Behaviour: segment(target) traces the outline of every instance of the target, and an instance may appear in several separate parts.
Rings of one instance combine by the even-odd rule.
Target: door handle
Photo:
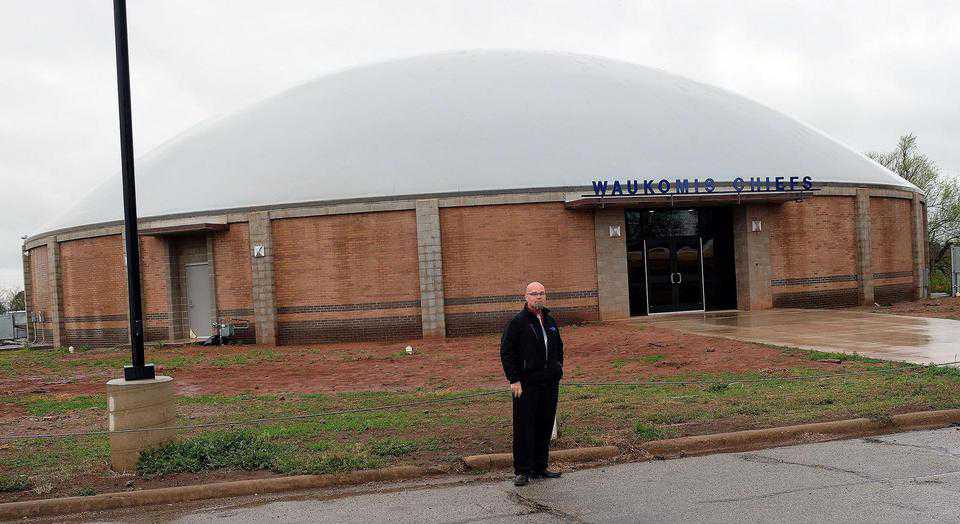
[[[682,282],[682,274],[678,272],[677,274],[676,272],[677,277],[677,281],[676,284],[681,284]]]

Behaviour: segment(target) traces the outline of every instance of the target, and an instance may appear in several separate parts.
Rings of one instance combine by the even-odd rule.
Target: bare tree
[[[9,305],[12,300],[14,293],[15,292],[11,289],[2,288],[4,289],[0,289],[0,314],[6,313],[9,309]]]

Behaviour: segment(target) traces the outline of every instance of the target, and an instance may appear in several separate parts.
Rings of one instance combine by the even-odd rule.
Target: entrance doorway
[[[732,217],[729,206],[687,209],[642,209],[626,211],[628,271],[631,316],[686,311],[704,311],[736,308],[736,293]]]
[[[209,264],[205,263],[186,264],[187,300],[189,330],[193,338],[206,338],[212,335],[212,293]]]
[[[656,313],[704,310],[704,301],[702,251],[702,238],[693,236],[644,239],[644,252],[646,263],[647,299],[648,313]]]

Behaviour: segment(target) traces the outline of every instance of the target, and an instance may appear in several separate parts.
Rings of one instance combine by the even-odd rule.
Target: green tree
[[[916,136],[911,133],[900,137],[896,148],[888,152],[867,152],[867,156],[921,189],[925,195],[927,215],[927,239],[928,251],[927,264],[932,276],[936,270],[949,275],[949,260],[948,256],[951,243],[960,241],[960,183],[954,178],[943,176],[935,162],[919,151]]]
[[[25,290],[18,290],[14,295],[9,304],[9,309],[13,311],[25,311]]]
[[[10,311],[24,310],[25,297],[23,290],[7,289],[0,289],[0,314]]]

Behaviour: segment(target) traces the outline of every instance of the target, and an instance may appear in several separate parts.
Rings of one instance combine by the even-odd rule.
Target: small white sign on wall
[[[752,220],[752,224],[751,229],[752,232],[760,232],[762,229],[762,224],[761,220]]]
[[[258,258],[265,257],[265,249],[263,245],[261,244],[255,244],[253,248],[253,256],[254,258]]]
[[[609,236],[612,238],[616,238],[621,237],[621,229],[619,225],[613,225],[609,226]]]

